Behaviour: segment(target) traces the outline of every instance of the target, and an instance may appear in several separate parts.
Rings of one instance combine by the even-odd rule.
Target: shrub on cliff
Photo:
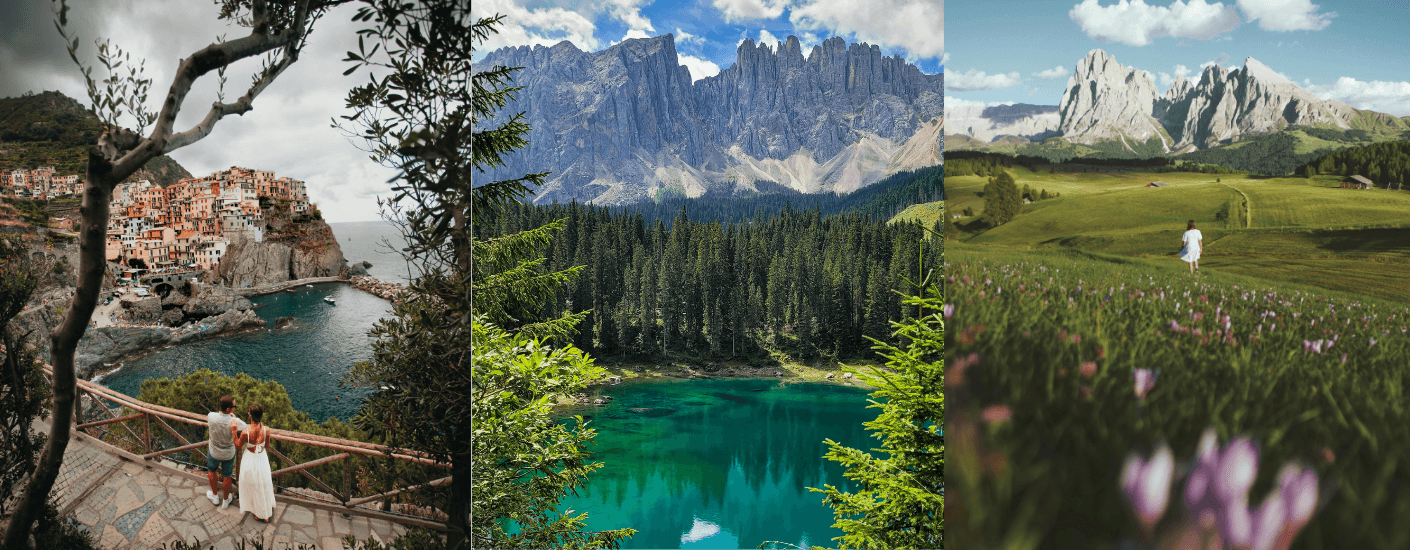
[[[202,415],[217,410],[220,397],[228,394],[236,398],[236,415],[244,420],[250,404],[259,403],[265,410],[264,419],[269,427],[315,435],[359,441],[368,441],[366,434],[355,429],[347,423],[336,418],[331,418],[321,423],[313,421],[307,414],[294,409],[286,389],[279,382],[259,380],[243,373],[227,376],[204,368],[184,376],[173,378],[155,378],[144,381],[138,398],[148,403],[189,411]],[[298,463],[335,454],[332,450],[276,441],[272,446],[290,459]],[[336,463],[312,469],[311,473],[327,482],[341,479],[343,466]],[[207,435],[205,427],[167,422],[193,442],[206,439]],[[289,475],[277,480],[281,485],[300,487],[307,486],[307,479],[299,475]],[[139,430],[141,421],[130,421],[131,427]],[[163,444],[168,447],[178,445],[173,440]],[[280,463],[275,469],[287,466]],[[163,430],[157,434],[166,435]]]

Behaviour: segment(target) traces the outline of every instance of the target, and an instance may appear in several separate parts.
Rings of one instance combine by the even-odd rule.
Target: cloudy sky
[[[1410,117],[1410,40],[1404,26],[1410,19],[1410,4],[1402,0],[1389,2],[1284,0],[1232,0],[1218,3],[1201,0],[1114,0],[1053,1],[990,0],[958,3],[948,22],[953,57],[946,78],[948,104],[975,102],[1057,105],[1075,65],[1092,49],[1104,49],[1121,64],[1149,71],[1162,93],[1179,74],[1196,80],[1206,64],[1215,63],[1232,68],[1241,67],[1250,56],[1325,99],[1337,99],[1358,108]]]
[[[343,114],[347,89],[368,81],[367,71],[341,76],[350,65],[341,61],[346,51],[356,49],[356,30],[366,25],[350,21],[357,6],[343,6],[319,20],[300,59],[259,96],[248,114],[223,118],[207,138],[170,154],[197,177],[234,166],[264,169],[305,181],[312,201],[318,204],[327,220],[337,222],[379,220],[375,197],[390,195],[388,180],[394,173],[372,161],[338,130],[330,127],[333,118]],[[220,21],[216,3],[169,0],[70,0],[69,30],[80,38],[79,60],[97,66],[95,38],[106,38],[145,61],[146,74],[153,80],[148,109],[158,111],[179,61],[211,43],[218,34],[230,39],[246,35],[249,30]],[[6,1],[0,9],[0,98],[56,90],[89,105],[83,77],[70,59],[53,22],[55,18],[49,0]],[[177,120],[177,131],[184,131],[203,118],[218,91],[214,72],[196,82]],[[246,60],[227,71],[226,100],[240,96],[260,66],[259,60]],[[99,79],[106,77],[100,64],[92,73]]]
[[[475,60],[500,47],[530,45],[551,46],[567,39],[584,51],[599,51],[628,38],[654,37],[669,33],[674,36],[681,63],[689,68],[695,80],[716,74],[734,63],[738,44],[746,37],[772,45],[790,35],[799,37],[805,56],[811,47],[835,35],[852,42],[865,42],[879,46],[886,55],[900,55],[918,65],[924,72],[932,74],[943,71],[944,45],[944,0],[477,0],[471,4],[473,17],[508,16],[499,33],[476,54]]]

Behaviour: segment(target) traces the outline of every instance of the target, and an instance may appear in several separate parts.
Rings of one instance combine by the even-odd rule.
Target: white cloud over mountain
[[[944,53],[944,0],[802,0],[790,8],[789,21],[800,30],[824,30],[838,34],[855,34],[858,41],[889,47],[898,47],[917,57],[942,57]]]
[[[1061,65],[1057,66],[1057,67],[1034,73],[1031,75],[1041,79],[1048,80],[1065,77],[1069,74],[1069,71]]]
[[[1358,109],[1365,109],[1398,116],[1410,116],[1410,82],[1360,81],[1354,78],[1343,76],[1332,85],[1309,85],[1304,87],[1324,100],[1331,99],[1341,101]]]
[[[1272,31],[1321,30],[1331,23],[1330,19],[1336,16],[1335,12],[1317,13],[1319,6],[1314,4],[1309,0],[1237,0],[1237,5],[1249,23],[1257,22],[1260,29]]]
[[[720,71],[720,67],[716,64],[710,61],[700,58],[684,54],[678,54],[678,59],[682,65],[686,66],[690,70],[692,82],[694,82],[707,77],[717,75]]]
[[[789,0],[778,0],[774,1],[762,0],[713,0],[712,5],[720,10],[726,22],[734,22],[759,19],[771,19],[779,17],[789,4]]]
[[[1015,86],[1021,83],[1021,77],[1018,72],[1002,73],[990,75],[984,72],[972,69],[964,73],[947,73],[945,85],[947,90],[959,92],[994,90]]]
[[[1167,7],[1146,4],[1143,0],[1121,0],[1115,4],[1103,7],[1097,0],[1085,0],[1069,10],[1069,16],[1088,35],[1102,42],[1119,42],[1133,46],[1144,46],[1161,37],[1174,37],[1207,40],[1235,29],[1241,22],[1235,7],[1218,2],[1208,3],[1203,0],[1175,1]]]

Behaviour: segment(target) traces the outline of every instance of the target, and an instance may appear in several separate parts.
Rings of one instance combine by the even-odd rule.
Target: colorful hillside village
[[[153,270],[181,267],[214,268],[231,242],[244,239],[263,242],[266,225],[260,198],[272,202],[287,201],[293,217],[310,212],[304,182],[287,177],[276,178],[273,172],[233,167],[204,177],[182,179],[167,188],[142,180],[120,184],[115,190],[108,230],[107,258],[112,261],[139,259]]]
[[[78,193],[82,191],[82,182],[79,175],[57,175],[53,167],[42,167],[32,170],[15,169],[0,174],[0,188],[8,188],[10,192],[23,199],[42,200]]]

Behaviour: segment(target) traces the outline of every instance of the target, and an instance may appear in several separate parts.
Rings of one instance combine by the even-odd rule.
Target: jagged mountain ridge
[[[738,46],[736,63],[715,75],[692,82],[688,69],[679,64],[672,34],[626,41],[596,53],[583,52],[567,41],[552,46],[505,48],[489,53],[474,70],[502,65],[524,67],[513,75],[513,85],[523,87],[514,100],[483,126],[500,123],[521,111],[531,127],[526,148],[506,156],[506,165],[481,175],[487,180],[511,179],[530,172],[553,172],[534,197],[536,202],[576,200],[611,205],[638,202],[668,188],[696,197],[713,188],[753,189],[753,180],[769,180],[803,192],[852,191],[898,171],[939,164],[943,147],[943,75],[927,75],[898,56],[882,57],[879,47],[832,38],[811,49],[806,58],[795,36],[773,47],[747,39]]]
[[[945,125],[947,134],[962,135],[987,143],[1006,136],[1014,136],[1037,141],[1055,135],[1060,121],[1057,107],[1025,104],[987,106],[981,105],[951,106],[946,109]]]
[[[986,144],[1004,136],[1019,136],[1037,141],[1056,134],[1071,143],[1089,145],[1112,141],[1122,142],[1129,151],[1142,142],[1158,139],[1161,150],[1173,155],[1235,142],[1245,135],[1277,131],[1296,126],[1328,126],[1343,130],[1361,126],[1403,127],[1410,120],[1374,112],[1358,110],[1340,101],[1321,99],[1250,56],[1239,69],[1231,70],[1216,64],[1206,68],[1195,83],[1180,76],[1163,94],[1159,93],[1149,72],[1123,65],[1101,49],[1090,51],[1076,67],[1055,110],[1058,117],[1050,133],[1043,133],[1051,121],[1032,116],[1016,121],[1004,121],[997,113],[977,115],[954,107],[948,114],[950,135],[965,135]]]

